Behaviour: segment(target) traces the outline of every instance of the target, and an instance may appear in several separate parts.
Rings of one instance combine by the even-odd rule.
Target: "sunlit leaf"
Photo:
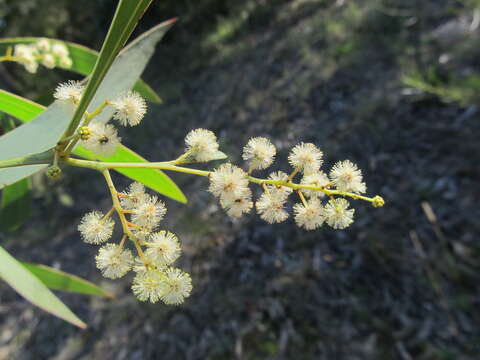
[[[23,224],[26,219],[30,216],[32,199],[30,189],[30,180],[26,178],[8,186],[3,189],[0,211],[0,230],[6,230],[11,231],[15,230]]]
[[[127,0],[120,0],[106,37],[103,43],[99,56],[91,73],[85,90],[66,133],[67,136],[73,134],[87,108],[94,109],[106,99],[117,96],[119,92],[131,89],[139,77],[149,59],[153,53],[153,48],[150,54],[142,54],[139,50],[133,53],[126,50],[122,61],[121,56],[117,57],[118,53],[125,44],[141,16],[151,3],[151,0],[139,0],[135,1]],[[115,93],[104,90],[100,93],[104,96],[107,91],[109,96],[100,98],[98,96],[100,91],[97,91],[102,83],[108,72],[114,74],[123,69],[125,85],[117,87]],[[116,69],[111,66],[115,59],[120,63],[124,62],[130,57],[126,55],[134,56],[141,64],[134,63],[129,59],[130,68],[123,67]],[[166,30],[170,27],[171,23],[165,23],[159,26],[164,32],[155,32],[156,36],[152,48],[163,35]],[[134,45],[138,46],[138,38]],[[108,81],[104,81],[104,89]],[[128,48],[132,49],[132,45]],[[146,59],[142,56],[146,55]]]
[[[82,328],[86,328],[86,324],[82,321],[57,297],[34,275],[4,249],[0,246],[0,277],[16,291],[30,302],[46,311],[75,325]]]
[[[79,277],[45,265],[28,263],[26,262],[21,262],[22,265],[44,283],[44,285],[51,289],[90,295],[95,295],[113,298],[113,295],[102,289],[93,283]]]
[[[65,107],[55,101],[42,113],[38,117],[26,124],[19,127],[0,138],[0,160],[42,152],[54,147],[59,139],[68,127],[69,118],[65,113]],[[153,28],[135,40],[118,56],[101,85],[97,90],[89,109],[95,108],[105,100],[113,98],[120,93],[131,88],[140,75],[154,51],[156,43],[160,40],[174,21],[168,21]],[[46,165],[32,165],[0,170],[0,188],[30,175],[46,167]],[[98,121],[106,121],[112,116],[112,110],[106,110],[98,117]],[[81,99],[86,99],[86,93]]]
[[[141,182],[150,188],[164,195],[181,202],[186,202],[186,197],[172,180],[161,171],[153,169],[117,169],[118,172],[136,181]],[[45,110],[43,106],[3,90],[0,90],[0,110],[19,119],[23,122],[28,122]],[[145,162],[146,160],[135,152],[124,146],[120,145],[114,155],[109,157],[98,157],[91,152],[81,147],[77,147],[74,151],[74,154],[90,160],[97,160],[113,162]]]

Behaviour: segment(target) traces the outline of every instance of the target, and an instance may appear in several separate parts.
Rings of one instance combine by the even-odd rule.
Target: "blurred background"
[[[178,16],[179,20],[159,46],[143,77],[163,98],[164,104],[151,106],[142,126],[121,134],[125,144],[154,161],[173,159],[183,148],[183,137],[190,129],[204,126],[218,134],[223,151],[239,164],[242,146],[253,136],[269,136],[280,151],[274,170],[287,169],[288,150],[300,141],[316,143],[325,153],[325,170],[338,160],[351,159],[363,170],[370,195],[382,194],[387,205],[379,210],[355,201],[356,222],[344,231],[325,230],[309,232],[297,228],[291,220],[272,226],[261,221],[255,213],[233,222],[206,191],[206,179],[172,174],[189,199],[187,206],[166,199],[169,210],[163,227],[178,234],[185,250],[178,266],[193,274],[194,292],[183,306],[176,307],[139,303],[130,292],[131,276],[114,282],[102,278],[94,263],[96,248],[82,243],[76,229],[82,214],[93,209],[108,209],[110,200],[100,175],[74,168],[56,183],[39,174],[33,178],[34,204],[30,220],[15,232],[0,231],[0,243],[19,259],[54,266],[97,283],[116,294],[116,300],[65,294],[59,296],[90,326],[84,332],[31,306],[4,284],[0,284],[0,359],[385,359],[478,359],[480,355],[480,311],[479,176],[480,0],[155,0],[136,29],[134,37],[167,18]],[[74,41],[99,51],[117,1],[0,0],[0,37],[45,36]],[[0,87],[42,102],[58,82],[79,77],[69,72],[40,69],[37,75],[27,74],[19,64],[1,64]],[[129,181],[117,176],[113,178],[122,189]]]

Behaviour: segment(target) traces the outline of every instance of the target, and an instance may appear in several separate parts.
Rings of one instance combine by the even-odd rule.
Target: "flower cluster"
[[[96,260],[96,265],[102,272],[103,276],[114,279],[122,277],[132,269],[135,273],[132,286],[132,291],[139,300],[155,303],[160,300],[167,304],[180,304],[189,296],[192,289],[191,278],[188,274],[177,268],[171,266],[178,259],[181,253],[180,243],[176,235],[168,231],[158,229],[160,222],[166,214],[166,205],[155,196],[148,194],[141,183],[133,182],[126,192],[116,194],[120,208],[114,207],[105,215],[97,211],[87,213],[82,219],[78,227],[83,240],[87,243],[99,245],[104,244],[99,250]],[[113,212],[117,212],[124,231],[123,237],[119,245],[111,242],[106,243],[112,236],[115,222],[112,218]],[[126,246],[126,239],[131,239],[137,252],[136,258]]]
[[[162,169],[207,176],[210,182],[208,191],[216,197],[229,216],[239,217],[250,212],[254,207],[262,219],[269,223],[280,223],[289,218],[291,206],[296,224],[307,230],[319,229],[324,223],[335,229],[344,229],[353,223],[354,211],[346,198],[367,200],[375,207],[384,206],[384,201],[379,195],[372,198],[361,195],[367,191],[361,171],[355,164],[348,160],[336,162],[328,174],[322,171],[323,152],[312,143],[300,143],[291,149],[288,159],[291,169],[290,173],[279,171],[273,172],[265,179],[253,177],[252,172],[267,169],[274,162],[277,152],[275,146],[266,137],[257,137],[250,139],[243,149],[242,157],[246,162],[243,168],[228,162],[221,164],[213,172],[177,166],[186,163],[211,161],[224,158],[214,133],[206,129],[196,129],[189,132],[185,139],[186,148],[184,153],[175,160],[149,164]],[[133,269],[135,273],[131,289],[139,300],[155,303],[160,300],[167,304],[180,304],[191,294],[192,286],[190,275],[172,266],[182,253],[178,239],[172,232],[157,229],[166,212],[165,204],[156,197],[147,193],[143,184],[133,182],[125,192],[117,193],[106,167],[102,169],[113,199],[113,207],[106,215],[95,210],[85,215],[78,227],[84,242],[91,244],[103,244],[96,257],[96,264],[106,278],[120,278]],[[114,101],[107,101],[91,114],[86,113],[85,120],[79,128],[76,135],[83,145],[98,154],[111,154],[120,140],[113,125],[89,121],[106,106],[114,106],[113,118],[125,126],[138,124],[145,113],[145,102],[135,93],[129,92]],[[59,101],[75,104],[81,96],[82,89],[80,83],[70,82],[57,88],[56,96]],[[107,241],[112,237],[115,223],[111,217],[116,212],[123,229],[123,238],[118,244]],[[250,183],[259,185],[263,191],[254,202]],[[128,239],[134,244],[136,256],[125,246]],[[298,196],[298,202],[289,207],[288,202],[291,196]],[[141,167],[135,163],[130,167]],[[294,183],[296,176],[300,180]]]
[[[39,63],[49,69],[52,69],[56,66],[60,66],[66,68],[70,68],[73,63],[70,57],[68,48],[63,43],[53,42],[47,39],[41,39],[36,42],[31,44],[19,44],[14,46],[14,56],[19,63],[23,64],[26,70],[31,73],[36,73]]]
[[[273,163],[276,153],[275,147],[267,138],[261,137],[251,138],[244,148],[242,157],[246,162],[247,171],[230,163],[223,164],[209,174],[210,182],[209,191],[220,200],[220,204],[231,217],[238,217],[249,212],[253,208],[252,193],[249,187],[250,181],[262,186],[263,192],[255,203],[255,208],[262,219],[269,223],[276,223],[285,221],[289,216],[287,209],[287,200],[295,189],[300,201],[292,207],[296,224],[308,230],[317,229],[325,223],[335,229],[343,229],[349,226],[353,221],[354,209],[349,208],[349,203],[344,196],[355,198],[366,191],[366,186],[363,180],[361,170],[349,160],[336,162],[328,175],[320,170],[323,160],[323,152],[311,143],[301,143],[293,147],[287,159],[292,167],[290,175],[280,171],[272,173],[264,180],[251,177],[250,173],[255,170],[266,169]],[[299,184],[293,182],[296,176],[302,174]]]
[[[116,128],[113,124],[95,121],[94,116],[98,114],[91,115],[86,114],[86,121],[82,123],[77,131],[81,145],[98,155],[107,157],[113,155],[121,141]],[[105,106],[110,106],[114,108],[113,119],[123,126],[135,126],[139,124],[146,114],[147,108],[145,101],[137,92],[129,91],[122,94],[112,101],[106,101],[97,109],[99,114]],[[70,111],[74,110],[80,101],[85,88],[81,82],[71,80],[58,85],[54,93],[54,98],[66,107]]]

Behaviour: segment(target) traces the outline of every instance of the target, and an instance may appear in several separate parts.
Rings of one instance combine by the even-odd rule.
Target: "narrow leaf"
[[[69,137],[78,126],[83,115],[96,94],[99,87],[106,75],[120,50],[125,44],[139,19],[150,4],[152,0],[139,0],[135,1],[129,0],[120,0],[113,19],[99,55],[89,79],[88,83],[66,133]],[[123,90],[131,89],[131,86]],[[138,77],[133,80],[136,81]]]
[[[45,265],[28,263],[29,262],[20,262],[24,267],[32,273],[46,286],[51,289],[83,294],[103,296],[113,298],[113,295],[97,286],[93,283],[79,277]]]
[[[27,122],[44,112],[46,108],[43,106],[27,99],[1,89],[0,90],[0,111],[4,112],[19,119],[23,122]]]
[[[0,276],[5,281],[22,296],[35,305],[56,316],[81,328],[86,328],[86,324],[82,321],[57,297],[34,275],[4,249],[0,246]]]
[[[67,130],[70,117],[65,112],[65,106],[56,101],[32,121],[21,126],[0,138],[0,160],[8,159],[43,152],[54,147],[60,138]],[[130,44],[117,58],[95,95],[88,111],[92,111],[106,99],[112,99],[122,92],[132,88],[155,50],[155,46],[175,20],[171,20],[158,25],[145,33]],[[0,169],[0,188],[30,175],[46,167],[46,165],[32,165],[6,169]],[[98,116],[97,121],[108,121],[114,111],[108,108]],[[50,131],[44,131],[47,127]],[[17,146],[20,142],[23,146]]]
[[[165,174],[159,170],[151,169],[117,169],[118,172],[136,181],[141,182],[148,187],[177,201],[185,203],[187,201],[185,196],[175,183]],[[23,122],[29,122],[47,108],[26,99],[3,90],[0,90],[0,110],[19,119]],[[81,147],[77,147],[74,151],[74,154],[90,160],[97,160],[113,162],[145,162],[146,160],[135,152],[124,146],[120,145],[114,155],[110,157],[98,157],[91,152]]]
[[[2,194],[2,198],[0,212],[0,230],[4,230],[13,231],[19,228],[30,215],[32,198],[31,199],[30,184],[30,180],[26,178],[4,188]]]

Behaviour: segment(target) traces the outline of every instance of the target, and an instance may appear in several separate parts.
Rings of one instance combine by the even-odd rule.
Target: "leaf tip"
[[[104,294],[103,295],[111,300],[116,300],[116,296],[109,292],[105,291],[103,291]]]
[[[88,328],[87,324],[85,324],[85,323],[81,321],[75,324],[75,325],[84,330]]]
[[[167,20],[163,23],[168,24],[173,24],[177,22],[178,21],[178,17],[173,17],[175,18],[172,18],[168,20]]]

